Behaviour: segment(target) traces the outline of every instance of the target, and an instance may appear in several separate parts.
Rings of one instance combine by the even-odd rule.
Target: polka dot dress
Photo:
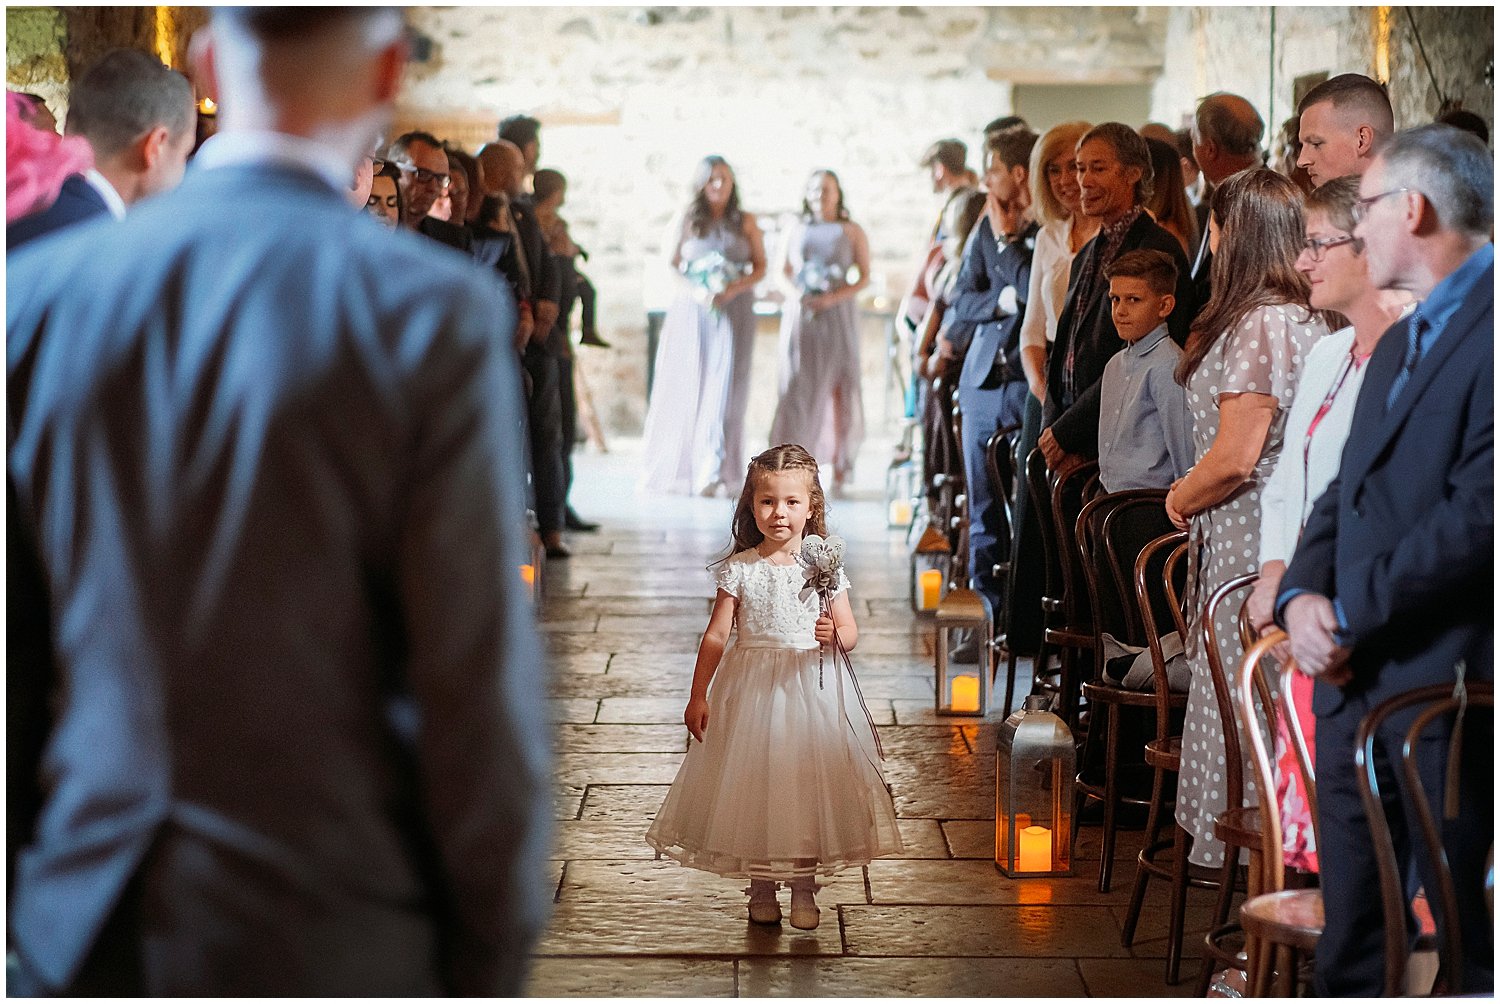
[[[1250,393],[1275,396],[1278,406],[1253,475],[1227,499],[1193,517],[1192,538],[1199,548],[1200,563],[1187,591],[1192,621],[1186,647],[1192,676],[1184,728],[1182,764],[1176,803],[1176,819],[1194,838],[1190,861],[1213,868],[1223,863],[1224,846],[1213,838],[1213,818],[1227,808],[1225,749],[1213,684],[1203,646],[1202,607],[1214,590],[1231,578],[1258,571],[1261,490],[1280,456],[1287,409],[1291,406],[1304,357],[1327,329],[1323,322],[1298,306],[1274,305],[1254,309],[1213,347],[1188,380],[1187,394],[1194,421],[1194,446],[1200,461],[1219,434],[1219,397],[1229,394]],[[1243,653],[1237,633],[1238,604],[1232,600],[1223,604],[1215,624],[1223,667],[1231,679]],[[1253,778],[1246,762],[1246,804],[1255,804]]]

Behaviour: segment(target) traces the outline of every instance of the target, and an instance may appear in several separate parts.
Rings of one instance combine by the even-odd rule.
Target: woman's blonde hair
[[[1045,133],[1033,148],[1029,168],[1029,181],[1031,188],[1033,208],[1038,220],[1043,224],[1060,223],[1068,219],[1070,212],[1055,198],[1046,175],[1046,166],[1063,153],[1074,151],[1081,137],[1093,127],[1090,123],[1083,121],[1072,121],[1057,125]]]
[[[731,554],[756,547],[765,539],[754,518],[754,498],[759,475],[798,470],[807,472],[809,482],[809,514],[803,533],[827,536],[825,496],[819,479],[818,466],[814,458],[800,445],[784,444],[762,452],[750,461],[742,493],[735,510],[732,526],[733,546]]]

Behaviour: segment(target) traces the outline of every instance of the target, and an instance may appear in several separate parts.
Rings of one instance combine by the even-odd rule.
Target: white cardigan
[[[1309,426],[1348,361],[1355,336],[1351,325],[1323,337],[1309,351],[1287,419],[1281,456],[1261,495],[1260,564],[1276,561],[1290,562],[1310,510],[1339,471],[1343,451],[1350,429],[1355,403],[1368,366],[1368,360],[1348,372],[1330,408],[1318,426],[1303,462]]]

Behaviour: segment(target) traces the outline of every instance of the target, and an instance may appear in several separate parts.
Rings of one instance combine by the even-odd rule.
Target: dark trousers
[[[1034,655],[1040,647],[1042,624],[1041,599],[1045,586],[1045,556],[1036,507],[1025,484],[1025,462],[1031,451],[1036,448],[1041,429],[1041,404],[1027,392],[1025,399],[1024,419],[1018,444],[1018,478],[1020,485],[1014,495],[1012,552],[1010,578],[1008,585],[1010,601],[1006,608],[1003,627],[1010,647],[1021,654]]]
[[[1027,391],[1025,381],[1010,381],[991,388],[960,387],[958,391],[959,405],[962,416],[962,447],[969,516],[969,568],[973,587],[990,602],[993,615],[1000,613],[1006,581],[992,572],[995,565],[1008,559],[1012,535],[1004,511],[1006,503],[1002,487],[991,484],[986,452],[987,443],[999,428],[1020,425]]]
[[[1324,899],[1325,927],[1316,952],[1316,994],[1323,996],[1381,996],[1384,976],[1384,922],[1371,831],[1357,787],[1354,760],[1357,727],[1376,702],[1355,694],[1332,716],[1317,718],[1316,743],[1320,881]],[[1465,722],[1459,819],[1442,820],[1451,718],[1432,723],[1415,749],[1421,782],[1440,827],[1457,894],[1465,954],[1464,993],[1489,993],[1493,987],[1491,928],[1484,896],[1485,857],[1493,841],[1493,721],[1487,710],[1473,709]],[[1399,764],[1399,749],[1416,711],[1411,709],[1389,718],[1376,737],[1377,774],[1400,873],[1408,877],[1407,902],[1420,884],[1435,898],[1437,886]],[[1408,910],[1408,945],[1415,941],[1415,923]]]
[[[528,398],[528,422],[534,511],[537,516],[540,532],[547,534],[563,530],[566,480],[562,459],[562,409],[559,368],[555,355],[533,342],[527,346],[523,355],[523,365],[530,379],[530,394]]]
[[[581,305],[581,329],[584,334],[597,331],[597,290],[587,276],[579,272],[576,276],[576,283],[577,297]]]
[[[577,402],[574,378],[574,358],[571,353],[557,359],[560,408],[560,454],[563,477],[563,499],[565,507],[573,481],[573,469],[571,458],[577,439]]]

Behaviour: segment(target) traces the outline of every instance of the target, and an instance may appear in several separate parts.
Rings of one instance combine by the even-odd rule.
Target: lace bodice
[[[739,646],[782,647],[809,649],[818,647],[813,633],[819,610],[818,597],[809,590],[804,598],[805,573],[801,565],[779,566],[763,558],[754,550],[746,550],[732,556],[723,563],[715,574],[715,583],[719,589],[732,595],[738,600],[736,628]],[[836,593],[848,589],[848,580],[841,569]]]

